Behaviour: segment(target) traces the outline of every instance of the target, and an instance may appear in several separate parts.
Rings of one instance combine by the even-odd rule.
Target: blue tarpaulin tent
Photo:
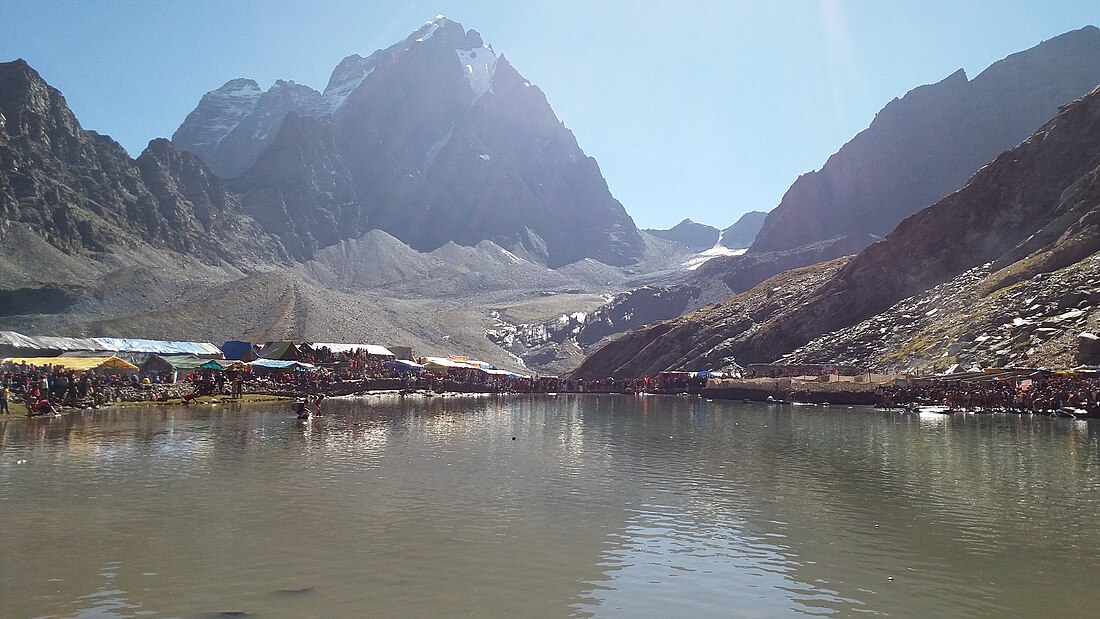
[[[255,347],[251,342],[243,341],[225,341],[221,349],[226,360],[238,360],[246,362],[253,361],[259,357]]]
[[[426,369],[423,365],[410,361],[398,359],[392,362],[392,367],[394,371],[401,372],[413,372],[420,373]]]

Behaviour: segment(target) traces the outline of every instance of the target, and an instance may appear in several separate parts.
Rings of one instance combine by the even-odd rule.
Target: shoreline
[[[871,407],[883,410],[895,410],[906,406],[884,406],[875,390],[885,382],[880,376],[877,380],[838,380],[825,382],[808,377],[783,378],[723,379],[707,385],[693,388],[670,388],[637,392],[628,388],[589,389],[581,391],[564,389],[556,391],[498,391],[475,385],[452,385],[460,388],[439,391],[429,388],[397,388],[375,384],[363,390],[370,382],[358,381],[327,390],[326,399],[353,399],[369,397],[464,397],[556,395],[653,395],[698,398],[707,400],[802,406],[850,406]],[[10,403],[16,412],[0,415],[0,423],[20,419],[47,419],[98,410],[143,409],[168,406],[208,409],[223,405],[292,402],[312,394],[288,392],[264,393],[245,393],[238,399],[223,394],[200,396],[187,402],[179,398],[111,402],[95,407],[63,407],[59,415],[27,417],[22,403]],[[1050,411],[1032,412],[1006,409],[986,410],[980,412],[1001,412],[1013,414],[1051,414]],[[974,412],[964,406],[952,412]],[[1091,418],[1097,415],[1088,414],[1077,418]]]
[[[76,408],[72,407],[61,407],[60,416],[65,416],[77,413],[92,412],[103,410],[150,408],[164,406],[189,406],[207,408],[223,404],[256,403],[294,400],[290,396],[263,394],[245,394],[240,398],[232,398],[225,396],[200,396],[187,404],[180,398],[165,400],[120,401],[93,407]],[[29,416],[24,412],[13,411],[7,414],[0,414],[0,422],[22,419],[24,420],[56,418],[56,415],[36,416]],[[9,408],[24,408],[23,403],[9,403]]]

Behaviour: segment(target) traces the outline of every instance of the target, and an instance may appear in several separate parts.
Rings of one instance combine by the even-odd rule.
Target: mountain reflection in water
[[[906,616],[1085,615],[1098,606],[1091,591],[1100,556],[1092,547],[1100,528],[1098,427],[1094,422],[998,415],[925,417],[864,409],[767,406],[664,397],[562,396],[555,397],[381,398],[325,402],[326,414],[300,423],[282,406],[106,411],[54,419],[9,421],[0,428],[0,509],[9,531],[0,549],[0,615],[199,615],[231,612],[283,616],[452,616],[763,616],[868,612]]]

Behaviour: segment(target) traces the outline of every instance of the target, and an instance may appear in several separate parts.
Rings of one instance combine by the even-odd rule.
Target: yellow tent
[[[25,364],[37,367],[49,365],[56,367],[63,367],[67,370],[79,371],[96,370],[125,371],[138,371],[138,367],[118,357],[113,356],[109,357],[42,357],[20,358],[4,358],[4,363],[17,364]]]

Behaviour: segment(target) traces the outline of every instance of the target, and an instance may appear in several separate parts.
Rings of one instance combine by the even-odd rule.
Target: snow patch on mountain
[[[239,78],[230,81],[217,90],[213,91],[213,94],[220,95],[224,97],[254,99],[259,96],[263,92],[254,80],[243,78]]]
[[[426,174],[429,170],[437,155],[449,141],[451,139],[453,132],[453,128],[439,140],[430,147],[426,154],[425,161],[423,168],[423,172]]]
[[[346,58],[335,68],[325,89],[322,98],[322,109],[328,113],[335,113],[343,107],[351,93],[358,89],[380,63],[385,53],[385,50],[377,50],[365,58],[355,54]]]
[[[485,44],[480,47],[471,49],[457,49],[456,53],[465,73],[467,79],[475,95],[475,99],[480,97],[490,90],[492,77],[494,73],[498,57],[490,45]]]
[[[211,119],[204,123],[196,123],[192,130],[194,134],[190,140],[193,145],[198,146],[215,145],[253,111],[256,103],[263,91],[253,79],[237,78],[228,82],[219,88],[205,94],[196,109],[189,116],[184,125],[205,115]]]
[[[445,16],[441,15],[437,15],[434,19],[427,22],[416,33],[421,35],[416,39],[418,43],[430,40],[442,22],[446,20]]]
[[[747,248],[731,249],[721,245],[720,242],[710,249],[699,253],[693,256],[686,261],[682,263],[682,266],[689,270],[694,270],[711,259],[721,256],[739,256],[747,253]]]

